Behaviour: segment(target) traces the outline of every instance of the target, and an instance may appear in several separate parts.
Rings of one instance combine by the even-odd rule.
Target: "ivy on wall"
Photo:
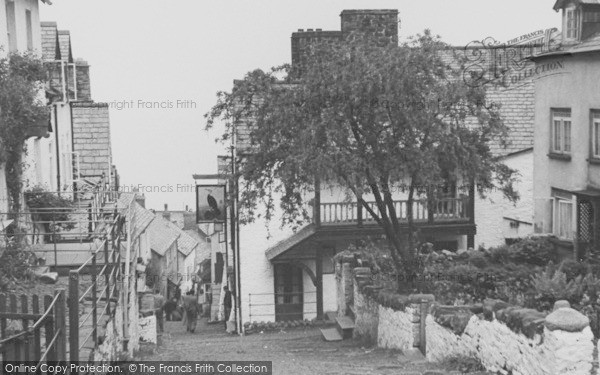
[[[39,95],[42,91],[46,75],[42,61],[31,52],[25,53],[13,53],[4,58],[0,58],[0,164],[5,164],[5,177],[8,190],[9,206],[9,212],[18,212],[21,208],[20,195],[23,188],[23,156],[26,151],[26,141],[30,127],[48,120],[48,109]]]

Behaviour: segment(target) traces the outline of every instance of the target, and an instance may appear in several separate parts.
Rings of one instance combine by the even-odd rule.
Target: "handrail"
[[[46,345],[46,350],[38,363],[39,366],[45,360],[50,351],[50,348],[54,348],[53,347],[57,339],[62,332],[63,334],[63,330],[62,329],[58,329],[56,333],[50,342],[50,343]]]
[[[54,306],[58,300],[60,294],[57,294],[52,301],[50,305],[46,310],[46,311],[38,321],[31,327],[30,326],[30,330],[34,330],[38,328],[44,321],[47,317],[49,313],[54,307]]]

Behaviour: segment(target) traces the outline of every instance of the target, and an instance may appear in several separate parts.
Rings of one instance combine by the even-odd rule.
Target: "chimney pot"
[[[185,207],[185,211],[189,211],[189,207],[187,204]]]
[[[165,203],[164,206],[164,211],[168,211],[168,204]]]

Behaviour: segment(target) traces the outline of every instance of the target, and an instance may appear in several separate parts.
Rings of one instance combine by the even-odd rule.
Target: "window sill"
[[[567,161],[571,161],[571,156],[570,154],[566,154],[556,153],[551,152],[547,154],[548,157],[552,159]]]
[[[556,245],[563,247],[569,248],[574,246],[573,240],[571,239],[567,239],[555,237],[550,241],[552,242]]]
[[[590,158],[587,160],[589,164],[591,164],[600,165],[600,158],[592,157],[594,158]]]

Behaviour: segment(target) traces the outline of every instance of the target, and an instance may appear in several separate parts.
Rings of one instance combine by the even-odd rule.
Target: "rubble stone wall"
[[[369,268],[354,268],[354,282],[353,286],[354,303],[351,309],[355,315],[355,336],[376,342],[378,347],[405,350],[420,348],[429,361],[441,361],[447,358],[462,356],[479,359],[488,371],[527,375],[591,374],[594,358],[594,340],[588,318],[570,307],[568,301],[558,301],[550,314],[507,304],[502,301],[489,299],[480,304],[465,306],[445,306],[436,303],[432,295],[401,295],[374,285]],[[425,324],[421,324],[421,316],[425,317]],[[344,287],[340,285],[340,290],[344,291]]]

